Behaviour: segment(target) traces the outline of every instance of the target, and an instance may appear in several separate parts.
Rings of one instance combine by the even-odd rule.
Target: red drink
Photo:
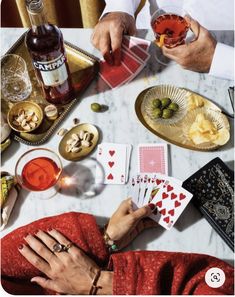
[[[155,33],[156,41],[157,45],[161,46],[165,45],[167,47],[174,47],[176,46],[184,43],[189,26],[188,22],[181,16],[174,14],[165,14],[158,16],[152,23],[152,27]]]
[[[46,100],[51,103],[56,104],[68,104],[73,98],[73,90],[71,77],[64,49],[63,38],[61,31],[54,25],[48,23],[44,13],[42,0],[30,0],[27,7],[32,26],[32,27],[27,33],[25,41],[30,54],[32,58],[33,65],[38,79],[42,86]]]
[[[33,159],[24,165],[22,172],[22,180],[23,186],[24,186],[28,189],[34,191],[43,191],[48,189],[56,184],[58,180],[61,170],[53,160],[49,158],[45,157],[39,157]]]

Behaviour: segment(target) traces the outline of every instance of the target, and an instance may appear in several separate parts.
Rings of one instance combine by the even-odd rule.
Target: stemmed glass
[[[171,60],[164,56],[161,49],[163,45],[169,48],[172,48],[185,43],[186,38],[188,31],[190,27],[188,20],[190,20],[189,16],[186,11],[179,7],[175,6],[164,6],[156,11],[152,16],[151,21],[151,26],[153,30],[155,37],[155,43],[157,46],[156,58],[158,62],[166,66]],[[185,18],[187,15],[187,19]]]
[[[35,196],[41,199],[48,199],[54,196],[58,191],[60,187],[59,180],[61,176],[62,170],[62,163],[58,155],[52,151],[48,149],[44,148],[37,148],[28,151],[21,156],[17,162],[15,169],[15,175],[19,184],[25,189],[31,192],[33,191]]]

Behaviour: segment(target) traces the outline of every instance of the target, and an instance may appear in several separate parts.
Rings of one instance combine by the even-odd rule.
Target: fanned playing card
[[[174,182],[164,183],[159,190],[151,202],[155,204],[157,208],[156,214],[151,214],[150,217],[157,222],[166,229],[170,230],[176,222],[190,201],[192,199],[193,195],[178,184]]]

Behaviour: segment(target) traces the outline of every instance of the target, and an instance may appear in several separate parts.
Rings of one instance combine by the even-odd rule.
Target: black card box
[[[228,168],[220,158],[215,158],[190,177],[183,183],[183,187],[194,195],[192,200],[193,204],[197,207],[211,225],[225,241],[230,248],[234,251],[234,172]]]

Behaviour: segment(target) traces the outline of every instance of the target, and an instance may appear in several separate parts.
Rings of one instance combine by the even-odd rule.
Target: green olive
[[[179,109],[179,107],[177,103],[172,102],[172,104],[171,102],[167,108],[168,109],[175,111],[178,111]]]
[[[152,113],[152,117],[153,119],[157,119],[162,117],[162,110],[159,108],[157,108],[153,110]]]
[[[159,99],[153,99],[152,103],[152,107],[155,108],[160,108],[161,106],[161,100]]]
[[[169,107],[167,106],[171,104],[171,99],[169,98],[162,98],[161,100],[162,108],[164,108]]]
[[[94,112],[100,112],[102,108],[102,106],[98,103],[92,103],[91,106],[91,110]]]
[[[168,119],[172,117],[174,112],[173,111],[173,110],[168,109],[164,109],[162,115],[162,116],[164,119]]]

